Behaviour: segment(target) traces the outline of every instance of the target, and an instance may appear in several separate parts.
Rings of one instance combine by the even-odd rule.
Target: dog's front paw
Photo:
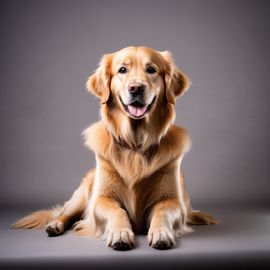
[[[169,230],[165,228],[161,228],[159,229],[149,230],[148,235],[148,242],[150,246],[156,249],[164,250],[165,249],[169,249],[173,247],[176,243],[175,242],[175,238],[173,233]]]
[[[116,250],[125,251],[123,250],[128,250],[134,247],[135,243],[135,239],[134,234],[129,228],[124,228],[126,229],[110,230],[108,233],[106,239],[106,245]]]
[[[50,222],[46,225],[45,229],[48,235],[48,236],[52,237],[50,236],[56,236],[60,235],[64,233],[64,223],[62,221],[58,220],[54,220]]]

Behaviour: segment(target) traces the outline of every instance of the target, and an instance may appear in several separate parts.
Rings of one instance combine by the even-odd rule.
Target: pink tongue
[[[139,117],[141,116],[146,112],[147,106],[141,107],[135,107],[131,105],[128,105],[128,109],[130,113],[134,116]]]

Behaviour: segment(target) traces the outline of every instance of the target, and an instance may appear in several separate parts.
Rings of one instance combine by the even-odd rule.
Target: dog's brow
[[[120,64],[125,65],[130,65],[131,63],[131,59],[128,57],[121,57],[121,59],[120,57],[118,61],[116,61]]]
[[[156,62],[149,60],[147,60],[147,62],[146,60],[144,64],[146,67],[150,66],[154,66],[152,67],[158,68],[159,66]]]
[[[124,66],[125,65],[130,65],[131,64],[131,60],[129,59],[127,59],[122,62]]]

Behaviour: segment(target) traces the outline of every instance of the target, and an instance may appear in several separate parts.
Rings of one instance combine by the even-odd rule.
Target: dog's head
[[[87,88],[101,99],[101,103],[108,106],[112,101],[116,103],[119,108],[130,118],[138,120],[146,117],[152,113],[158,106],[158,101],[162,100],[169,104],[174,105],[176,98],[185,92],[189,86],[189,80],[185,74],[179,69],[175,65],[171,55],[168,51],[161,52],[145,47],[127,47],[117,52],[104,55],[101,60],[99,67],[94,74],[90,76],[87,82]]]

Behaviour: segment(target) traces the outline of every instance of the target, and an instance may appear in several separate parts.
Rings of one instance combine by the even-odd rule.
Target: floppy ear
[[[166,96],[169,103],[174,104],[177,97],[183,94],[189,88],[190,82],[189,78],[178,68],[176,66],[174,63],[171,53],[167,51],[161,52],[162,56],[163,56],[165,65],[164,70],[165,81],[166,87]]]
[[[95,95],[101,98],[101,104],[105,104],[108,100],[110,96],[110,73],[112,58],[112,54],[107,54],[102,57],[102,58],[98,67],[94,74],[91,75],[86,83],[86,88]]]

